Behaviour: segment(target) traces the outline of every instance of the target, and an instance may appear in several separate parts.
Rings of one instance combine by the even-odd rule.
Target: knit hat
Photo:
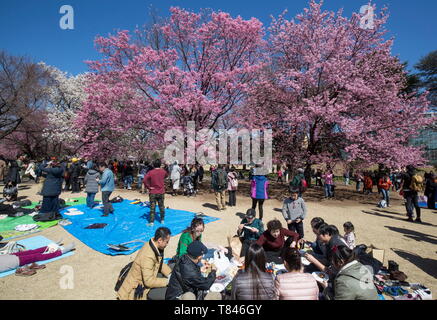
[[[187,252],[191,257],[196,258],[203,255],[207,253],[208,250],[206,246],[201,242],[197,240],[189,244],[187,248]]]

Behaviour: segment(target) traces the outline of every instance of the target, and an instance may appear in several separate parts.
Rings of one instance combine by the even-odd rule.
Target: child
[[[7,201],[17,201],[18,195],[18,189],[15,182],[9,180],[7,184],[5,186],[3,192],[3,196],[6,200]]]
[[[306,216],[307,211],[305,202],[299,195],[299,189],[292,189],[290,192],[292,195],[284,200],[282,212],[283,216],[286,221],[288,226],[288,230],[299,233],[299,239],[304,239],[304,229],[303,222]]]
[[[347,222],[343,224],[345,235],[344,234],[343,238],[350,249],[353,250],[355,247],[355,240],[354,227],[352,223],[351,222]]]
[[[281,182],[281,184],[283,183],[283,179],[282,176],[283,178],[283,173],[282,169],[279,169],[277,173],[278,179],[277,177],[277,182]]]

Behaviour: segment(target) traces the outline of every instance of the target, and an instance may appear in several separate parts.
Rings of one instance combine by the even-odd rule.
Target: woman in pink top
[[[321,177],[323,178],[325,183],[324,186],[325,194],[325,198],[333,198],[333,186],[334,184],[333,179],[334,177],[333,172],[334,171],[330,170]]]
[[[275,282],[275,287],[279,300],[318,300],[319,294],[319,288],[317,282],[311,274],[307,273],[303,273],[303,269],[300,255],[298,250],[294,248],[286,248],[283,253],[284,257],[284,264],[288,272],[277,276]]]

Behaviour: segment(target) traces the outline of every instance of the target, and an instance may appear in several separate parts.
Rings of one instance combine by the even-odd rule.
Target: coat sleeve
[[[165,263],[163,263],[162,267],[161,272],[165,277],[169,278],[170,275],[172,271],[170,267]]]
[[[216,278],[216,273],[217,272],[213,271],[205,278],[201,274],[197,274],[190,272],[186,272],[189,274],[184,274],[182,278],[184,282],[185,285],[194,289],[207,290],[209,290]]]
[[[297,233],[284,228],[282,228],[282,230],[283,234],[289,237],[292,237],[294,241],[298,241],[299,237],[299,234]]]
[[[288,209],[287,203],[288,202],[284,201],[282,210],[282,214],[285,220],[289,220],[289,214],[287,209]]]
[[[263,246],[265,244],[266,240],[265,236],[264,235],[263,233],[258,240],[256,242],[258,245]]]
[[[150,257],[145,257],[142,263],[141,270],[143,281],[144,284],[149,288],[155,288],[166,287],[168,282],[169,281],[165,278],[157,278],[154,274],[153,269],[154,271],[155,260]]]
[[[302,220],[305,219],[307,212],[307,208],[304,200],[302,198],[302,210],[303,212],[302,216]]]
[[[182,233],[179,240],[179,252],[176,253],[178,254],[176,255],[181,256],[187,253],[187,249],[189,244],[188,238],[185,235],[185,233]]]
[[[335,291],[334,289],[335,295],[334,300],[355,300],[355,295],[353,294],[354,290],[348,283],[337,278],[335,281]]]

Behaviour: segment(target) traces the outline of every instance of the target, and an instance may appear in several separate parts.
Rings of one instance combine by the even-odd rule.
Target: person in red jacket
[[[277,264],[283,264],[282,255],[283,249],[290,246],[295,247],[298,242],[304,241],[303,239],[299,240],[299,234],[284,228],[279,220],[275,219],[267,222],[267,229],[260,237],[256,242],[256,243],[264,248],[266,254],[267,262],[273,262]],[[288,236],[287,240],[284,239]]]
[[[157,159],[152,163],[154,168],[148,172],[144,178],[143,182],[145,186],[149,191],[150,209],[150,220],[148,226],[153,227],[155,218],[156,203],[157,201],[159,206],[160,212],[161,224],[164,224],[165,210],[164,204],[165,186],[165,179],[168,175],[167,171],[161,168],[161,160]]]
[[[386,202],[388,208],[390,205],[390,200],[389,196],[390,192],[390,188],[392,185],[392,183],[387,174],[384,174],[378,183],[378,187],[379,187],[383,196],[383,198]]]

